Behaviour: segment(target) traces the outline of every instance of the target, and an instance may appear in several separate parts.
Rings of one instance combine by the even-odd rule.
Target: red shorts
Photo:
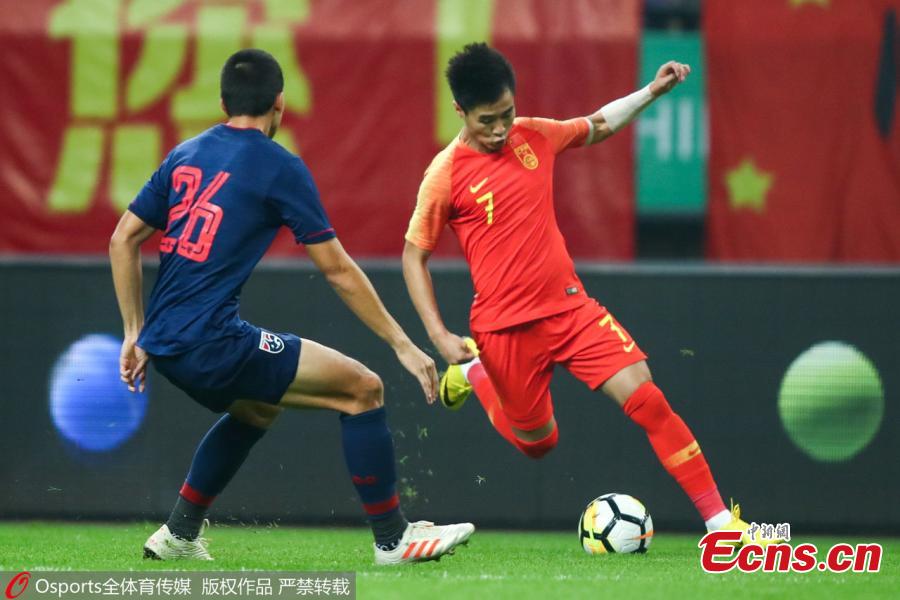
[[[499,396],[504,412],[513,426],[525,430],[535,429],[547,423],[554,413],[549,388],[554,366],[560,364],[594,391],[608,379],[622,369],[647,358],[627,332],[606,309],[592,299],[576,309],[497,331],[472,333],[479,347],[481,361]]]

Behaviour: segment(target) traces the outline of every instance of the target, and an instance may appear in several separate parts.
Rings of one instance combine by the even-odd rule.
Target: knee
[[[557,446],[559,438],[558,428],[554,427],[553,431],[545,437],[539,440],[533,442],[522,440],[518,440],[517,447],[521,452],[530,458],[537,460],[544,456]]]
[[[614,375],[603,384],[602,388],[603,392],[613,399],[622,407],[642,386],[652,381],[652,376],[646,361],[642,361],[624,368]]]
[[[357,414],[377,409],[383,406],[384,387],[381,378],[375,373],[368,369],[363,369],[360,373],[355,384],[353,392],[353,400],[350,414]]]
[[[640,386],[630,397],[623,408],[629,417],[646,430],[654,429],[662,425],[674,414],[662,391],[651,381]]]
[[[283,410],[282,408],[271,405],[259,403],[252,404],[254,405],[237,407],[229,411],[231,415],[239,421],[250,426],[265,430],[271,427]]]

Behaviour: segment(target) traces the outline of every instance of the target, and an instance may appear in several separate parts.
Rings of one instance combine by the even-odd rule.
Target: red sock
[[[631,395],[623,407],[624,413],[644,429],[657,456],[664,467],[675,479],[692,501],[703,519],[707,520],[716,514],[726,509],[706,461],[693,435],[682,419],[673,411],[660,390],[653,382],[646,382]]]
[[[518,448],[519,441],[512,431],[511,425],[502,409],[499,396],[484,367],[479,361],[468,370],[467,378],[473,388],[475,394],[486,413],[491,423],[504,439]]]
[[[540,459],[549,452],[557,445],[559,438],[559,432],[558,427],[554,427],[552,431],[543,438],[539,440],[531,442],[521,440],[517,440],[516,445],[521,452],[533,459]]]

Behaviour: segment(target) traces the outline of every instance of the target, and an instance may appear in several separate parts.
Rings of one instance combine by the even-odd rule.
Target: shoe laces
[[[187,550],[187,554],[192,557],[196,557],[205,558],[209,556],[209,553],[207,548],[209,541],[205,538],[198,537],[197,539],[190,543]]]
[[[411,529],[409,539],[418,539],[432,537],[436,534],[434,523],[427,521],[418,521],[410,523]]]
[[[730,510],[733,520],[740,520],[741,515],[740,504],[735,504],[733,498],[731,498],[730,503],[731,507]]]
[[[187,543],[184,546],[189,556],[205,558],[210,556],[208,551],[209,539],[202,536],[209,527],[210,523],[208,519],[204,519],[197,537],[193,540],[183,540]]]

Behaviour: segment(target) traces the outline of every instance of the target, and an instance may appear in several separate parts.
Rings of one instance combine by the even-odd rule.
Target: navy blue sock
[[[194,539],[198,534],[203,520],[209,507],[215,498],[227,485],[243,463],[255,443],[265,434],[266,430],[258,428],[242,422],[227,413],[210,429],[201,441],[195,453],[187,478],[180,491],[178,500],[167,522],[168,527],[174,535],[187,539]]]
[[[382,407],[355,415],[341,415],[342,438],[345,460],[350,474],[372,527],[376,544],[385,549],[394,549],[408,524],[399,507],[399,499],[396,489],[396,473],[393,440],[386,421],[386,411]]]

